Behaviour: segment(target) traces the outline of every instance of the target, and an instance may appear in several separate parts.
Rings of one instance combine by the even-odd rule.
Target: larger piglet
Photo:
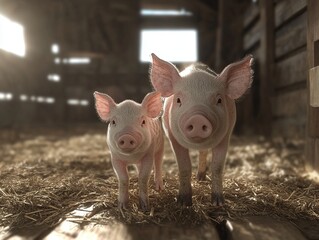
[[[200,150],[200,161],[207,157],[207,149],[212,149],[212,188],[211,199],[213,204],[219,206],[224,204],[223,189],[223,175],[226,156],[230,137],[236,121],[236,113],[235,100],[242,96],[252,83],[252,72],[251,65],[253,60],[251,56],[248,56],[242,60],[228,65],[220,74],[216,74],[205,65],[201,64],[196,64],[192,65],[181,72],[172,64],[163,60],[152,54],[151,81],[155,89],[160,92],[162,96],[166,98],[164,105],[164,129],[170,141],[178,163],[180,185],[177,200],[179,204],[187,206],[192,205],[191,168],[191,163],[189,153],[189,149],[196,149]],[[199,179],[206,175],[206,165],[200,163],[198,174]]]
[[[127,208],[129,200],[129,178],[127,168],[128,163],[137,165],[138,174],[139,196],[140,208],[143,210],[149,210],[148,184],[151,172],[154,164],[154,177],[156,190],[163,190],[162,169],[161,171],[164,143],[163,132],[159,116],[162,110],[162,101],[159,93],[154,92],[146,95],[141,104],[131,100],[126,100],[118,104],[108,95],[97,92],[94,93],[95,101],[95,106],[98,114],[102,121],[109,122],[107,134],[107,142],[111,155],[111,161],[119,182],[119,188],[118,203],[120,208]]]

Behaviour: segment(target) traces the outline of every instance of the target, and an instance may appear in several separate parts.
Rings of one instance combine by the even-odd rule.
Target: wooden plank
[[[306,81],[307,75],[307,51],[303,51],[289,58],[277,63],[275,66],[274,72],[274,76],[275,80],[274,85],[275,88],[279,88],[286,87],[293,84]]]
[[[287,240],[285,239],[294,240],[307,240],[302,234],[295,226],[288,222],[279,221],[269,217],[265,216],[260,217],[256,216],[254,217],[249,217],[244,221],[230,221],[230,228],[232,228],[231,235],[231,239],[236,240]]]
[[[273,94],[273,77],[274,71],[273,67],[274,63],[274,18],[273,16],[274,12],[274,5],[273,1],[261,0],[260,3],[260,21],[261,25],[260,50],[259,66],[260,68],[260,86],[259,90],[260,96],[260,113],[261,123],[263,127],[262,131],[265,136],[270,136],[271,132],[272,112],[270,96],[274,95]]]
[[[307,98],[306,89],[301,89],[296,91],[290,92],[276,96],[274,96],[272,100],[273,112],[273,116],[278,118],[279,117],[303,118],[306,118],[307,104]]]
[[[307,1],[305,0],[283,0],[285,1],[281,1],[276,5],[275,10],[275,26],[278,27],[291,18],[296,14],[301,11],[305,10],[305,9],[307,5]]]
[[[195,28],[197,27],[196,23],[196,19],[193,17],[179,17],[181,16],[175,17],[170,17],[164,16],[166,17],[143,17],[141,20],[141,28],[145,29],[164,28],[162,29],[173,28]]]
[[[319,66],[312,68],[309,71],[309,79],[310,97],[310,105],[313,107],[319,107]]]
[[[247,51],[249,49],[259,41],[260,41],[261,31],[261,23],[259,19],[249,31],[245,33],[243,41],[243,49]]]
[[[315,240],[319,239],[319,221],[311,220],[299,219],[301,220],[294,220],[293,222],[298,229],[309,239],[311,240]]]
[[[314,157],[315,161],[314,164],[314,168],[318,173],[319,171],[319,160],[318,162],[319,158],[319,138],[317,138],[315,139],[314,152]]]
[[[306,13],[303,13],[303,14],[294,19],[282,28],[281,28],[276,32],[275,49],[275,57],[278,58],[294,50],[303,46],[306,46],[307,17]]]
[[[273,119],[272,128],[272,136],[275,137],[296,138],[303,138],[305,134],[306,126],[306,118],[304,117],[299,116],[298,118],[288,117],[279,118],[274,120]]]
[[[86,209],[78,209],[72,212],[70,216],[48,235],[43,239],[48,240],[62,239],[69,240],[104,239],[113,240],[137,239],[156,240],[176,239],[177,240],[188,239],[192,240],[201,239],[207,240],[214,239],[219,240],[219,235],[214,225],[206,225],[195,227],[177,227],[173,225],[162,226],[147,224],[140,224],[128,225],[118,222],[110,221],[110,225],[99,225],[95,223],[90,223],[90,221],[83,221],[87,215],[91,214],[92,208],[88,208]]]
[[[307,95],[308,99],[307,104],[308,108],[307,113],[307,123],[306,140],[308,144],[309,142],[314,143],[306,146],[306,165],[319,172],[319,164],[318,143],[317,139],[319,138],[319,108],[312,107],[309,103],[310,103],[310,80],[308,76]],[[319,57],[319,53],[314,50],[319,48],[316,46],[319,36],[319,13],[319,1],[315,0],[308,0],[308,8],[307,16],[308,14],[307,25],[307,42],[308,64],[308,68],[309,70],[315,67],[318,62]]]
[[[257,21],[257,19],[259,15],[259,5],[257,4],[251,3],[248,9],[245,11],[244,16],[244,28],[247,28],[250,24],[251,26],[256,19]]]

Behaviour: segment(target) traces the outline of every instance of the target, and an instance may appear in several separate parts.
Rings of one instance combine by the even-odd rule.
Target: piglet
[[[162,163],[164,144],[163,131],[159,117],[162,110],[162,101],[159,93],[153,92],[146,95],[141,104],[131,100],[126,100],[118,104],[108,95],[98,92],[94,92],[95,102],[95,106],[98,114],[102,121],[108,122],[107,138],[107,142],[111,155],[112,164],[118,179],[119,185],[118,204],[119,208],[128,208],[129,194],[128,190],[129,184],[129,179],[127,167],[130,164],[135,164],[138,172],[139,198],[140,208],[145,211],[149,209],[148,185],[151,172],[154,164],[154,177],[156,190],[159,191],[163,189],[162,168]]]
[[[177,160],[179,171],[179,179],[180,183],[177,201],[180,205],[188,206],[192,205],[191,168],[191,163],[189,155],[189,149],[196,149],[200,150],[200,161],[197,176],[199,180],[205,179],[206,173],[206,163],[207,149],[212,149],[212,187],[211,200],[214,205],[220,206],[224,204],[223,189],[222,181],[226,156],[230,138],[236,119],[236,113],[235,100],[242,96],[252,83],[252,71],[251,67],[253,58],[248,56],[242,60],[228,65],[219,75],[203,64],[196,64],[192,65],[181,72],[172,64],[159,58],[154,54],[152,54],[152,62],[150,74],[152,84],[156,90],[165,98],[163,119],[165,132],[169,139]]]

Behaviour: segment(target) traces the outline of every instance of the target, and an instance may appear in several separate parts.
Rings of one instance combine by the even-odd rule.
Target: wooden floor
[[[176,223],[164,226],[145,224],[139,224],[129,225],[118,222],[108,225],[86,224],[86,225],[75,223],[67,219],[63,221],[55,228],[50,228],[40,227],[24,229],[17,229],[10,231],[3,229],[0,234],[0,239],[14,240],[31,239],[37,239],[54,240],[58,239],[69,240],[85,240],[89,239],[95,240],[99,239],[116,240],[167,240],[171,239],[180,240],[195,240],[199,239],[208,240],[214,239],[229,240],[312,240],[319,239],[319,221],[308,222],[303,220],[292,222],[277,220],[267,216],[253,216],[240,220],[225,220],[220,223],[205,224],[205,225],[193,227],[182,226],[175,226]]]

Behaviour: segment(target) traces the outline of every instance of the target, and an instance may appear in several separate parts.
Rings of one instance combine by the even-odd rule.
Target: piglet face
[[[187,148],[204,149],[210,147],[215,144],[218,140],[224,136],[228,126],[227,115],[228,114],[226,105],[227,97],[225,94],[225,86],[215,76],[203,71],[193,71],[186,75],[180,74],[183,76],[182,80],[177,83],[175,87],[175,93],[172,97],[172,103],[170,113],[171,132],[181,145]]]
[[[202,68],[203,65],[193,65],[179,73],[176,67],[170,63],[158,58],[155,54],[152,54],[153,60],[151,71],[151,80],[154,87],[157,91],[161,92],[162,96],[167,97],[167,104],[171,104],[168,115],[169,121],[169,128],[175,139],[183,146],[187,148],[204,149],[214,146],[225,136],[228,130],[232,128],[229,124],[230,111],[234,111],[234,100],[240,97],[247,89],[251,83],[252,72],[250,67],[251,63],[251,57],[248,57],[241,61],[230,65],[225,68],[223,72],[219,75],[211,71],[207,71]]]
[[[133,157],[139,157],[146,152],[152,142],[151,135],[152,119],[158,117],[161,111],[162,107],[160,96],[158,93],[151,93],[146,96],[141,105],[133,101],[129,100],[124,101],[118,104],[116,104],[110,96],[96,92],[95,93],[96,107],[98,114],[102,120],[108,122],[109,124],[107,136],[107,143],[113,155],[117,155],[123,159],[127,156]]]

